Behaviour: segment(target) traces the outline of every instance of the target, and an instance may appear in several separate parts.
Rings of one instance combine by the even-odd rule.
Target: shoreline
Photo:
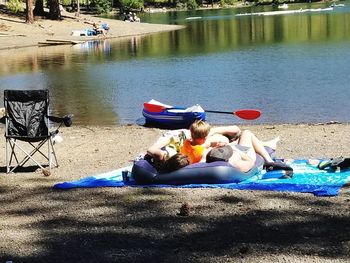
[[[0,52],[4,50],[46,46],[38,43],[53,42],[56,40],[59,42],[67,41],[67,45],[73,45],[75,42],[80,43],[88,41],[120,38],[144,35],[172,31],[183,29],[186,26],[180,25],[154,24],[133,22],[133,23],[123,21],[114,19],[102,18],[92,15],[82,14],[78,17],[64,10],[61,10],[62,20],[58,21],[35,17],[35,23],[26,25],[24,16],[11,15],[7,14],[0,9]],[[111,27],[106,36],[73,36],[71,32],[81,30],[92,29],[92,23],[106,23]],[[147,12],[153,13],[174,11],[172,9],[156,8],[150,8]],[[209,5],[206,7],[201,7],[197,10],[209,10],[226,8],[215,5],[213,6]],[[248,7],[244,3],[237,4],[228,6],[228,8],[237,8]]]
[[[0,12],[0,51],[5,51],[11,49],[16,49],[30,47],[41,47],[39,43],[43,43],[49,41],[61,41],[72,42],[71,45],[75,42],[79,43],[94,40],[101,40],[128,37],[158,33],[183,29],[185,26],[160,24],[138,23],[137,22],[131,23],[113,19],[101,18],[82,14],[78,17],[63,10],[62,15],[64,19],[60,21],[56,21],[47,19],[42,19],[38,18],[33,24],[26,24],[24,19],[15,16],[11,16]],[[110,26],[110,30],[105,36],[101,35],[95,36],[73,36],[72,31],[79,30],[92,29],[92,23],[97,23],[99,24],[106,23]]]

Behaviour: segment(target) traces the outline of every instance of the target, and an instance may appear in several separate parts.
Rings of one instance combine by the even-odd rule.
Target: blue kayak
[[[197,105],[188,108],[175,106],[166,105],[158,102],[154,100],[144,104],[142,113],[145,118],[146,126],[158,127],[168,129],[175,129],[188,128],[196,120],[205,120],[206,115],[205,112],[201,106]]]

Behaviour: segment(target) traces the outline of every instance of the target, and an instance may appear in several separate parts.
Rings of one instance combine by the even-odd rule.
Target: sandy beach
[[[135,188],[131,187],[60,190],[52,189],[56,183],[75,180],[128,166],[137,155],[145,151],[164,131],[157,129],[138,126],[73,126],[69,128],[64,127],[59,130],[64,141],[56,145],[59,167],[52,169],[50,176],[44,176],[41,170],[34,166],[18,173],[6,174],[5,159],[5,137],[0,142],[0,195],[0,262],[183,262],[349,262],[350,248],[350,192],[346,185],[338,197],[316,197],[311,194],[283,192],[230,190],[218,189]],[[37,46],[39,42],[55,39],[81,41],[102,37],[71,37],[72,30],[79,30],[92,27],[87,22],[109,23],[111,29],[106,38],[116,38],[181,29],[181,26],[123,22],[82,15],[78,20],[65,12],[63,21],[38,20],[32,25],[25,24],[23,19],[0,13],[0,47],[2,55],[9,49]],[[250,129],[262,140],[282,136],[276,154],[282,158],[330,158],[340,156],[350,156],[350,124],[330,123],[329,124],[269,125],[245,126],[241,129]],[[190,209],[189,216],[183,217],[178,215],[180,207],[186,203]],[[0,125],[0,133],[4,134],[4,127]]]
[[[225,262],[347,262],[350,251],[350,234],[349,217],[350,191],[345,187],[337,197],[316,197],[310,194],[279,192],[212,189],[138,188],[102,188],[62,190],[53,190],[53,185],[60,182],[75,180],[129,165],[135,156],[142,152],[162,134],[162,130],[137,126],[90,127],[74,126],[60,129],[63,141],[55,146],[60,166],[52,170],[52,175],[47,177],[33,167],[24,172],[5,174],[5,139],[0,141],[2,156],[0,160],[1,173],[0,182],[1,195],[0,218],[0,261],[25,262]],[[301,124],[297,125],[280,125],[246,126],[264,140],[280,135],[281,139],[277,153],[280,158],[320,158],[350,155],[349,124],[327,124],[311,125]],[[179,209],[184,202],[190,206],[190,215],[186,217],[178,216]]]
[[[24,18],[6,14],[0,11],[0,50],[37,46],[39,42],[47,42],[47,40],[84,41],[100,39],[106,39],[126,37],[149,34],[182,29],[184,26],[174,25],[169,25],[142,23],[131,23],[118,20],[101,18],[82,14],[77,18],[72,14],[64,11],[62,12],[63,20],[57,21],[37,18],[34,24],[26,24]],[[103,23],[107,23],[110,27],[110,29],[106,35],[90,36],[73,36],[71,31],[90,29],[92,29],[92,23],[96,23],[100,25]]]

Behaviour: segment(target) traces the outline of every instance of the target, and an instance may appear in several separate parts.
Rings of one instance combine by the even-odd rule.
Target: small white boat
[[[203,17],[198,17],[200,16],[196,17],[187,17],[186,20],[195,20],[200,19]]]
[[[343,7],[346,5],[344,4],[339,4],[333,3],[329,6],[332,7]]]
[[[285,3],[281,5],[278,5],[278,8],[281,9],[288,9],[288,4]]]

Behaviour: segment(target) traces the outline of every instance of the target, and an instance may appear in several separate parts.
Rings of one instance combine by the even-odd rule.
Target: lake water
[[[346,1],[344,7],[328,8],[330,4],[292,5],[286,10],[266,6],[260,7],[182,12],[174,12],[147,14],[141,16],[142,21],[152,23],[181,24],[186,25],[186,29],[153,35],[117,40],[96,41],[70,47],[61,46],[30,49],[2,51],[0,55],[0,97],[5,89],[26,89],[49,88],[51,98],[51,107],[56,114],[74,113],[76,124],[106,125],[135,123],[141,116],[143,102],[153,98],[168,104],[187,106],[198,104],[209,110],[233,111],[246,108],[260,109],[262,114],[261,118],[250,123],[313,123],[333,121],[350,122],[349,106],[350,94],[350,2]],[[207,120],[214,124],[247,123],[234,116],[218,114],[207,114]]]

